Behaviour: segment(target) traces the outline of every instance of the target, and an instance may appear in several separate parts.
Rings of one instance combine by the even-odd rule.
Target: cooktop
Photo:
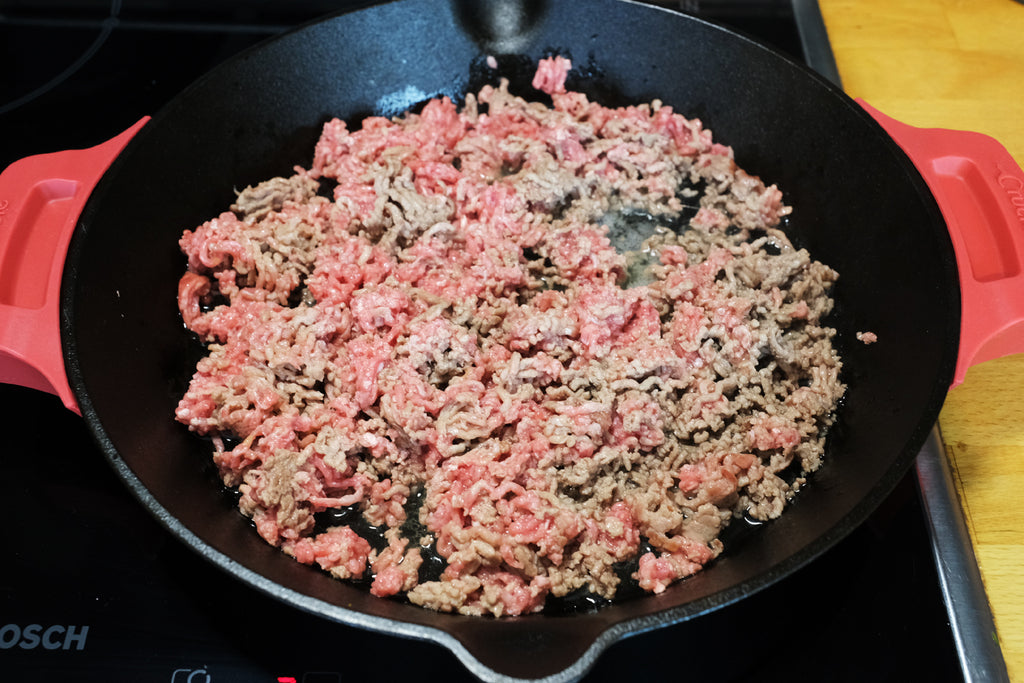
[[[146,681],[204,683],[247,681],[326,683],[407,678],[474,680],[456,658],[440,646],[356,629],[301,612],[242,585],[180,543],[152,519],[115,476],[81,420],[51,396],[12,386],[0,386],[4,439],[0,457],[8,523],[0,570],[0,679],[34,681]],[[845,681],[964,680],[933,559],[917,484],[911,473],[868,521],[817,560],[787,578],[742,601],[686,622],[640,634],[615,644],[602,655],[585,681],[618,681],[667,676],[726,681],[823,680]],[[26,2],[0,2],[0,49],[5,67],[0,72],[0,167],[29,154],[90,146],[109,138],[156,110],[194,79],[242,49],[323,14],[358,3],[302,1],[284,2],[117,0],[110,2]],[[806,29],[790,1],[744,2],[658,2],[734,27],[803,60],[809,56]]]

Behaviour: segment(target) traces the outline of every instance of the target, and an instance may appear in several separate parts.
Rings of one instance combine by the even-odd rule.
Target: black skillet
[[[58,204],[88,201],[77,222],[71,212],[66,231],[35,251],[61,253],[60,244],[74,230],[62,274],[59,256],[46,292],[36,295],[10,283],[0,289],[0,372],[4,379],[54,391],[83,416],[116,471],[147,508],[185,543],[238,579],[301,609],[355,626],[439,642],[481,678],[569,680],[583,676],[606,646],[632,633],[694,617],[750,595],[810,562],[864,520],[902,478],[934,424],[948,388],[977,355],[961,342],[961,286],[953,242],[935,198],[910,160],[863,108],[812,72],[745,38],[699,20],[651,7],[613,0],[540,0],[509,4],[404,0],[320,21],[244,53],[203,77],[148,121],[95,150],[21,162],[6,171],[0,189],[15,188],[25,204],[1,200],[0,225],[22,227]],[[827,462],[783,518],[737,540],[713,566],[659,595],[628,600],[598,610],[494,620],[433,613],[397,601],[383,600],[293,561],[260,540],[217,485],[207,465],[209,448],[173,420],[174,407],[187,382],[196,353],[175,306],[176,283],[185,265],[176,245],[180,234],[230,205],[235,189],[307,164],[321,123],[334,114],[353,121],[372,113],[391,114],[434,95],[460,96],[504,74],[517,92],[532,96],[528,81],[537,58],[557,52],[574,60],[569,85],[609,105],[661,99],[687,116],[700,118],[748,170],[781,187],[794,210],[789,229],[795,242],[840,271],[834,319],[849,389],[827,448]],[[997,184],[1010,198],[1004,214],[1014,220],[1014,187],[1024,187],[1020,171],[1006,155]],[[36,169],[62,165],[78,183],[52,182],[40,191]],[[996,259],[986,282],[1008,280],[1020,250]],[[1012,321],[1002,325],[998,352],[1012,350],[1017,339]],[[38,343],[9,330],[39,327]],[[5,226],[0,245],[7,252],[23,238],[9,237]],[[865,346],[855,334],[870,329],[880,341]],[[0,252],[5,265],[26,261]],[[498,70],[487,67],[487,55],[497,56]]]

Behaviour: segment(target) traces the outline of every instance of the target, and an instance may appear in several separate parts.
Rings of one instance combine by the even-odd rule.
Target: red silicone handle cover
[[[880,123],[914,163],[932,191],[948,226],[957,259],[962,299],[961,338],[953,385],[961,384],[969,366],[987,360],[1024,351],[1024,172],[1007,150],[995,139],[980,133],[939,129],[921,129],[896,121],[859,100],[859,104]]]
[[[70,410],[79,411],[67,380],[61,344],[59,302],[63,266],[70,240],[87,199],[103,174],[128,142],[149,119],[144,118],[120,135],[89,149],[64,151],[28,157],[13,163],[0,174],[0,382],[25,386],[56,394]]]

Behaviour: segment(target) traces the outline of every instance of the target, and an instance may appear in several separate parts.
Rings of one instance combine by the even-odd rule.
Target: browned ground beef
[[[178,294],[184,320],[209,347],[177,411],[178,419],[216,444],[213,456],[225,483],[240,489],[240,507],[268,542],[341,578],[367,579],[375,595],[400,595],[432,609],[501,616],[541,610],[547,597],[587,591],[606,599],[615,596],[626,565],[642,589],[655,592],[699,570],[722,551],[721,531],[735,517],[774,519],[821,462],[824,438],[843,387],[831,329],[823,323],[836,273],[791,244],[779,223],[788,212],[779,190],[737,168],[730,148],[713,142],[709,131],[658,103],[608,109],[564,88],[567,60],[542,60],[534,85],[552,96],[553,108],[514,97],[503,86],[470,94],[461,111],[444,98],[396,120],[370,118],[355,132],[336,119],[325,125],[310,168],[245,189],[230,210],[183,234],[180,245],[190,260]]]

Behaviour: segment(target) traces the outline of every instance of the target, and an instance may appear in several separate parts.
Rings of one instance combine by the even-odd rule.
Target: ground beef
[[[315,563],[339,578],[362,580],[379,596],[398,595],[427,608],[471,614],[514,615],[540,610],[548,597],[585,594],[611,600],[626,580],[654,593],[702,568],[723,551],[721,532],[734,518],[774,519],[822,460],[824,438],[843,387],[826,317],[836,273],[793,246],[779,226],[789,212],[778,189],[737,168],[730,148],[712,141],[711,132],[659,102],[610,110],[565,87],[569,61],[556,57],[541,61],[534,86],[551,96],[552,107],[511,95],[505,82],[469,95],[461,109],[443,97],[397,119],[368,118],[356,132],[337,119],[325,124],[310,166],[242,191],[232,209],[183,234],[180,244],[189,261],[178,292],[183,321],[208,347],[177,410],[177,419],[214,443],[213,461],[263,538],[303,563]]]

